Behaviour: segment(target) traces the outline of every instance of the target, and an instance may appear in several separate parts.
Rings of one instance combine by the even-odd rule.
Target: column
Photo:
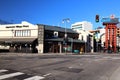
[[[43,53],[44,52],[43,49],[43,44],[38,44],[37,49],[38,49],[38,53]]]
[[[62,53],[62,43],[60,42],[58,43],[59,47],[59,52]]]
[[[114,52],[116,52],[116,37],[117,36],[116,32],[117,34],[116,25],[114,25],[114,41],[113,39],[114,43]]]
[[[92,35],[91,40],[91,48],[92,46],[91,53],[95,52],[94,51],[94,37]]]
[[[44,26],[42,25],[38,25],[38,46],[37,47],[38,53],[44,53]]]
[[[112,44],[112,27],[111,23],[109,27],[110,31],[109,29],[110,33],[109,31],[109,37],[110,45],[109,45],[111,49],[113,45]]]
[[[105,48],[108,48],[108,32],[109,28],[108,30],[108,25],[106,25],[105,30],[106,30],[105,33]]]

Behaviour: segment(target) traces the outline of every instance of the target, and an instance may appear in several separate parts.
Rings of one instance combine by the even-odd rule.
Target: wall
[[[91,22],[83,21],[81,22],[77,22],[71,25],[71,28],[74,30],[88,30],[86,31],[92,30],[93,24],[92,26]]]

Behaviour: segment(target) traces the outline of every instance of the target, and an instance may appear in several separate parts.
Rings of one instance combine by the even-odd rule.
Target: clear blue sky
[[[69,25],[76,22],[83,21],[88,21],[92,23],[94,27],[94,29],[98,26],[102,26],[102,22],[96,23],[95,22],[95,15],[98,14],[100,15],[100,18],[104,17],[108,17],[112,14],[115,14],[117,18],[118,17],[120,16],[120,0],[0,0],[0,19],[11,22],[18,23],[19,23],[24,20],[34,24],[38,24],[37,23],[41,24],[56,25],[56,26],[59,25],[63,27],[65,26],[62,23],[62,19],[66,18],[70,18],[71,20],[69,24],[67,25]]]

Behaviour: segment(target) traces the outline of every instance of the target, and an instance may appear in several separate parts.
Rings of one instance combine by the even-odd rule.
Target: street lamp
[[[62,23],[65,23],[65,33],[64,37],[67,38],[67,35],[66,26],[67,28],[66,24],[70,22],[70,19],[68,18],[66,18],[62,20]]]
[[[67,39],[67,35],[66,26],[67,28],[66,24],[69,23],[70,19],[68,18],[66,18],[62,20],[62,23],[65,23],[65,32],[64,36],[65,40]],[[67,47],[66,49],[67,43],[65,41],[65,54],[67,49]]]

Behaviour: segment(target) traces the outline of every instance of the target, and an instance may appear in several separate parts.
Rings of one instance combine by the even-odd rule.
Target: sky
[[[68,28],[72,27],[70,25],[76,22],[87,21],[92,23],[93,25],[93,29],[96,29],[98,27],[105,27],[102,24],[101,19],[104,17],[108,17],[112,14],[119,18],[120,16],[120,0],[0,0],[0,19],[14,23],[21,23],[21,21],[27,21],[33,24],[45,24],[49,25],[58,26],[64,27],[65,26],[62,22],[62,20],[66,18],[70,18],[70,22],[65,25],[67,25],[67,29]],[[98,23],[95,22],[95,16],[97,13],[100,17],[100,22]]]

